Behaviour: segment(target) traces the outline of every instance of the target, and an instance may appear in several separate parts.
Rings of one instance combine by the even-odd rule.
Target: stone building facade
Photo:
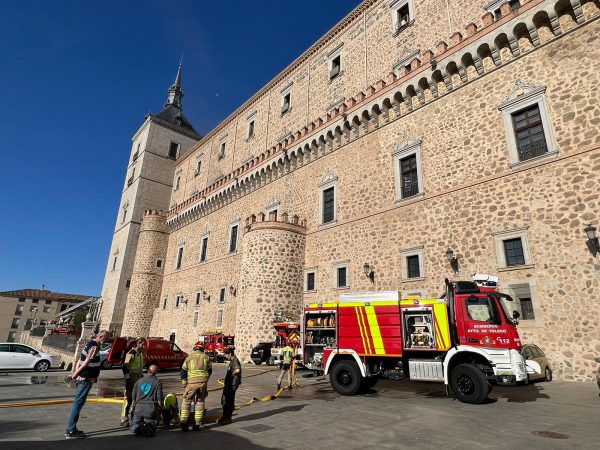
[[[182,176],[166,213],[148,212],[144,220],[155,235],[138,246],[134,273],[126,311],[152,310],[152,318],[134,329],[138,333],[164,337],[175,335],[181,347],[190,347],[200,334],[217,329],[235,335],[239,356],[247,360],[251,346],[274,335],[269,325],[277,312],[300,311],[303,304],[331,300],[346,291],[396,290],[430,297],[441,293],[444,278],[469,279],[475,272],[499,275],[502,290],[512,294],[522,317],[519,327],[523,341],[538,343],[547,353],[556,377],[576,380],[589,379],[597,367],[592,358],[600,353],[600,313],[593,302],[600,291],[600,262],[590,250],[583,227],[600,222],[600,94],[599,1],[540,0],[520,1],[365,0],[322,38],[187,152],[175,165]],[[162,272],[152,269],[158,259],[165,260]]]

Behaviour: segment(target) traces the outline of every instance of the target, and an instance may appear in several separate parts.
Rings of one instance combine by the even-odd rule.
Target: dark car
[[[261,342],[251,350],[251,359],[256,365],[260,365],[264,362],[268,365],[270,364],[271,356],[271,349],[274,343],[270,342]]]

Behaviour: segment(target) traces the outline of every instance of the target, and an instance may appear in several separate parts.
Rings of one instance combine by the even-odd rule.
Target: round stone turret
[[[166,216],[162,211],[146,210],[144,214],[141,226],[134,265],[121,334],[122,336],[147,337],[150,329],[154,311],[158,306],[162,287],[168,239]]]
[[[263,213],[258,220],[254,215],[246,220],[241,266],[235,337],[236,354],[243,360],[249,359],[252,347],[261,341],[269,341],[274,339],[275,333],[273,326],[276,314],[283,313],[300,316],[303,305],[303,274],[305,250],[305,222],[300,222],[297,215],[288,222],[288,216],[285,212],[279,222],[272,214],[266,221]]]

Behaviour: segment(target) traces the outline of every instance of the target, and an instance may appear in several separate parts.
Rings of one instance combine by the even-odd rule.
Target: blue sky
[[[0,88],[3,105],[0,111],[0,291],[45,286],[54,291],[96,295],[100,294],[130,147],[130,140],[148,111],[160,112],[183,51],[184,112],[201,135],[207,133],[356,6],[360,0],[225,0],[179,1],[168,0],[82,2],[71,1],[19,0],[0,4]]]

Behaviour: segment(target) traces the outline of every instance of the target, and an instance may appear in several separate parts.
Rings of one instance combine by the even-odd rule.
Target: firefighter
[[[292,376],[291,371],[292,365],[294,358],[294,349],[290,346],[289,341],[282,350],[281,355],[280,369],[280,374],[278,378],[277,388],[278,392],[281,388],[281,384],[285,375],[287,372],[288,388],[292,387]]]
[[[224,381],[224,386],[221,401],[223,409],[223,413],[221,418],[217,421],[221,425],[227,425],[232,423],[232,415],[235,408],[235,393],[241,383],[241,364],[239,360],[235,355],[233,348],[227,347],[224,351],[224,356],[229,362],[228,367]]]
[[[146,342],[144,338],[140,338],[136,341],[134,341],[132,346],[126,355],[122,369],[124,375],[125,385],[125,397],[123,401],[121,416],[121,425],[125,427],[129,426],[130,411],[132,403],[132,394],[133,388],[137,381],[143,376],[144,358],[144,354]]]
[[[170,393],[165,396],[161,412],[162,417],[163,425],[168,427],[172,423],[179,424],[179,411],[177,399],[174,393]]]
[[[189,416],[191,403],[195,403],[194,425],[193,427],[194,431],[198,431],[202,423],[204,412],[204,402],[207,395],[207,384],[212,372],[212,366],[209,357],[204,353],[205,348],[203,343],[199,341],[194,344],[192,354],[187,357],[181,368],[181,381],[185,388],[180,419],[181,428],[183,432],[188,432],[188,426],[187,422]]]

